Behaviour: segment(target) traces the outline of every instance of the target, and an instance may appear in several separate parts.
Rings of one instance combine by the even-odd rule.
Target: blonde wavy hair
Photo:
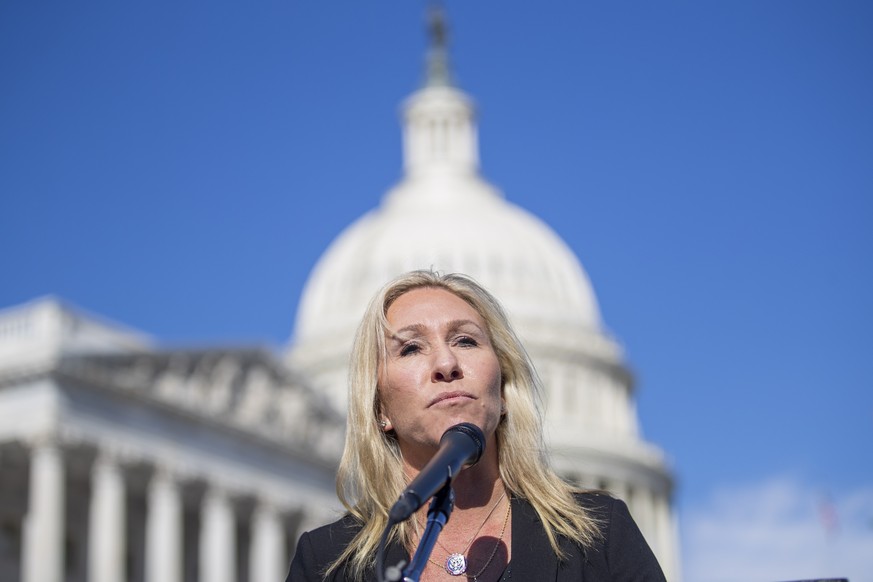
[[[340,500],[362,528],[326,573],[330,573],[345,564],[354,579],[362,579],[366,570],[373,566],[380,537],[387,523],[389,510],[407,484],[397,439],[379,428],[380,408],[378,385],[379,366],[386,356],[387,311],[396,298],[416,288],[438,288],[451,292],[471,305],[485,321],[490,339],[500,364],[506,411],[497,429],[499,474],[510,494],[528,501],[540,517],[555,554],[560,558],[566,557],[557,540],[561,536],[587,547],[600,536],[598,523],[573,499],[577,489],[562,480],[550,467],[545,448],[542,429],[541,384],[528,355],[512,328],[502,307],[490,293],[469,277],[459,274],[442,274],[420,269],[404,274],[386,284],[371,301],[356,334],[350,362],[348,423],[344,451],[337,474],[337,493]],[[412,548],[414,528],[408,520],[393,529],[391,540]]]

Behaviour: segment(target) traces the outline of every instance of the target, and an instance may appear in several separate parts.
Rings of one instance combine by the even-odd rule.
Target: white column
[[[100,456],[95,463],[92,472],[92,490],[90,508],[88,582],[123,582],[125,578],[126,513],[124,478],[118,465],[111,459],[105,456]]]
[[[182,502],[178,485],[170,475],[163,471],[158,471],[151,480],[148,493],[148,504],[146,520],[145,582],[182,582],[182,557],[183,547],[182,524]]]
[[[680,571],[677,557],[678,541],[674,517],[668,498],[664,497],[658,497],[654,508],[658,542],[654,549],[665,573],[669,580],[680,580]]]
[[[678,517],[672,507],[668,507],[670,518],[670,535],[668,539],[667,550],[665,550],[669,557],[669,571],[671,576],[670,580],[674,582],[681,582],[682,578],[681,562],[679,556],[680,547],[679,540],[679,532]]]
[[[250,566],[250,582],[280,582],[287,573],[288,563],[287,565],[285,530],[280,516],[272,506],[261,504],[255,510],[252,522],[252,533],[249,562]]]
[[[633,517],[653,551],[657,554],[658,535],[654,521],[655,517],[654,512],[655,493],[642,486],[634,492],[633,498],[630,503],[630,507]]]
[[[42,442],[35,446],[31,459],[29,493],[29,502],[23,551],[23,582],[62,582],[64,565],[64,516],[65,512],[64,471],[62,453],[55,442]]]
[[[203,582],[233,582],[236,577],[236,525],[233,507],[225,492],[215,489],[210,489],[206,494],[203,501],[199,552],[200,578]]]
[[[627,503],[628,499],[628,489],[627,485],[623,482],[618,480],[610,480],[608,483],[608,491],[618,498]]]

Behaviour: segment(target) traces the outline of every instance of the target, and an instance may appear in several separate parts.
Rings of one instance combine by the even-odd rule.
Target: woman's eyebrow
[[[475,327],[479,332],[484,332],[481,326],[476,322],[472,320],[466,319],[460,319],[449,322],[448,327],[449,331],[456,331],[461,328],[469,325]]]
[[[390,332],[388,337],[393,340],[400,341],[404,340],[399,336],[409,333],[412,335],[421,335],[427,332],[424,324],[417,323],[411,324]],[[447,332],[453,332],[465,326],[472,326],[484,334],[484,331],[478,323],[469,319],[460,319],[449,321],[446,325]]]
[[[398,336],[403,333],[412,332],[413,335],[418,334],[423,334],[425,326],[422,324],[411,324],[397,330],[390,331],[389,335],[389,339],[400,340],[402,339]]]

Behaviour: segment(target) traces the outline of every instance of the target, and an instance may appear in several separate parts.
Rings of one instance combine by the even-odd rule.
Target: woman
[[[533,581],[548,580],[622,581],[665,580],[662,572],[623,502],[601,493],[582,492],[563,482],[549,467],[543,444],[539,378],[496,298],[464,275],[413,271],[387,284],[370,303],[356,336],[351,362],[348,422],[345,450],[338,470],[337,493],[348,512],[341,520],[302,535],[288,577],[289,582],[324,580],[377,580],[374,570],[375,552],[392,504],[438,449],[439,439],[449,427],[467,421],[483,429],[487,447],[478,463],[460,472],[454,480],[455,507],[422,574],[421,580]],[[427,504],[415,516],[394,528],[385,563],[394,564],[414,554],[426,519]]]

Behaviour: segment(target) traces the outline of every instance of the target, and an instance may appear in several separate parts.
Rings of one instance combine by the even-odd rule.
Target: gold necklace
[[[511,512],[511,503],[508,503],[507,510],[501,532],[488,559],[483,567],[474,575],[465,574],[467,569],[467,560],[465,554],[472,544],[476,537],[502,500],[506,495],[505,490],[502,496],[489,512],[482,524],[471,539],[462,553],[450,553],[444,565],[440,564],[429,557],[428,561],[434,565],[444,568],[451,576],[459,576],[463,574],[469,579],[477,582],[479,576],[483,574],[492,561],[499,547],[506,530]],[[446,551],[448,551],[437,539],[437,543]]]
[[[451,552],[437,539],[437,544],[449,555],[446,561],[445,568],[449,573],[455,576],[462,574],[466,571],[466,554],[473,542],[489,519],[506,495],[506,489],[488,513],[482,523],[470,539],[464,548],[461,552]]]

